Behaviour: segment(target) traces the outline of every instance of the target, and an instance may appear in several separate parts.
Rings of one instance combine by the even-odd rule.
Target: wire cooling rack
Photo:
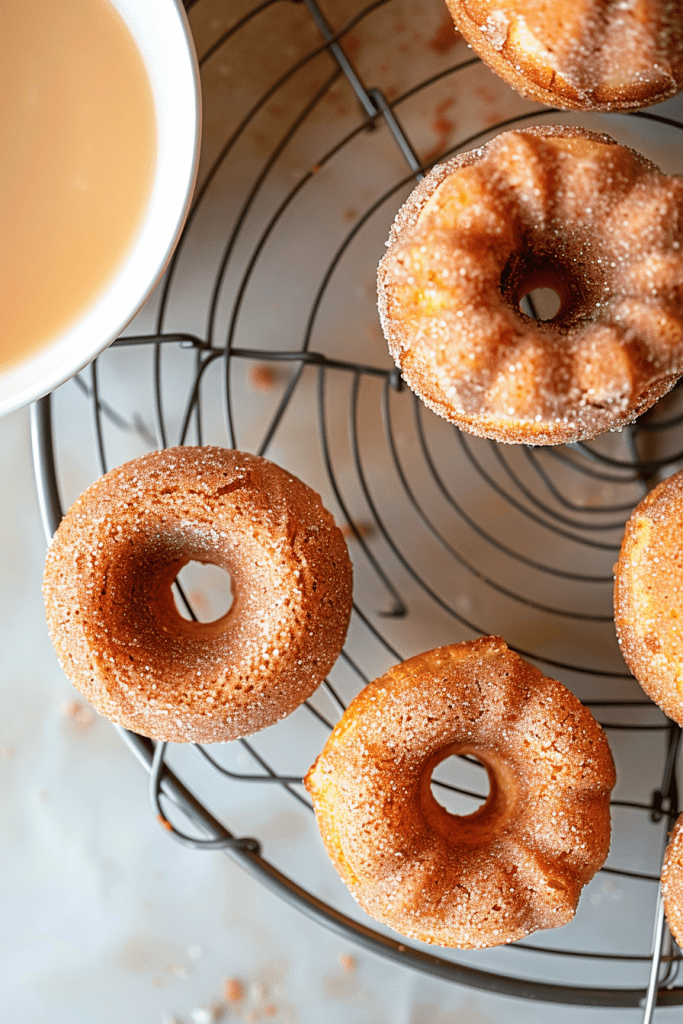
[[[579,118],[532,106],[513,95],[458,43],[449,25],[418,5],[419,26],[402,0],[380,0],[358,9],[357,1],[336,29],[315,0],[268,0],[236,16],[237,5],[198,0],[187,6],[200,49],[207,132],[199,186],[184,234],[164,279],[144,312],[103,356],[32,410],[34,461],[46,534],[51,537],[62,515],[61,493],[78,492],[99,472],[155,446],[219,442],[268,455],[316,486],[346,531],[354,561],[355,601],[348,641],[330,677],[291,720],[235,744],[180,752],[120,729],[127,744],[149,772],[153,811],[174,839],[199,849],[223,849],[270,889],[320,923],[396,962],[468,986],[522,998],[589,1006],[642,1007],[647,1022],[656,1007],[683,1003],[683,988],[675,984],[681,957],[664,923],[657,882],[667,830],[678,814],[677,763],[681,731],[646,698],[625,669],[615,641],[611,607],[612,573],[626,518],[648,488],[683,464],[683,402],[678,389],[625,431],[567,447],[538,449],[499,445],[468,436],[433,416],[403,385],[378,336],[373,277],[390,222],[412,187],[436,160],[479,144],[505,127],[538,123],[580,123],[603,129],[679,171],[683,123],[652,112]],[[231,794],[276,791],[305,815],[311,808],[300,780],[352,696],[393,663],[432,646],[492,633],[571,687],[604,725],[613,748],[620,780],[613,801],[614,844],[606,865],[588,888],[572,926],[494,951],[433,953],[371,923],[347,898],[312,831],[289,873],[278,869],[257,835],[242,837],[187,782],[191,755]],[[484,771],[466,759],[450,759],[433,781],[435,796],[455,812],[468,813],[485,798]],[[308,879],[314,858],[321,859],[323,900]],[[91,409],[92,442],[83,429],[79,400]],[[190,617],[194,596],[180,593]],[[87,468],[74,469],[76,450]]]

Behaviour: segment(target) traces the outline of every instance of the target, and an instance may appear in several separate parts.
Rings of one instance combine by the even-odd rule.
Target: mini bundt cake
[[[571,4],[557,0],[446,0],[455,24],[472,48],[500,77],[526,97],[564,109],[593,110],[615,110],[642,107],[671,97],[683,88],[683,6],[679,0],[575,0]]]
[[[353,896],[369,915],[407,937],[444,946],[479,948],[511,942],[537,929],[561,926],[574,916],[581,889],[604,863],[610,842],[609,793],[615,782],[614,766],[604,733],[592,716],[566,688],[520,658],[498,637],[489,637],[432,650],[404,662],[364,688],[347,709],[306,778],[326,850]],[[487,800],[473,815],[453,816],[435,800],[430,787],[434,767],[453,754],[473,756],[485,765],[491,784]]]
[[[683,181],[667,176],[640,155],[604,136],[576,128],[545,126],[503,133],[481,148],[436,166],[410,196],[395,220],[378,273],[379,311],[389,349],[408,384],[431,409],[469,432],[501,441],[549,444],[587,439],[630,422],[670,389],[683,371]],[[536,320],[519,309],[523,296],[544,286],[558,294],[561,306],[552,320]]]
[[[683,471],[658,484],[638,505],[627,522],[615,573],[614,608],[617,635],[625,661],[647,694],[674,720],[683,725]]]
[[[348,628],[352,598],[352,570],[344,538],[315,491],[270,461],[246,453],[215,447],[179,447],[157,451],[117,467],[93,483],[66,513],[48,550],[43,588],[51,637],[66,675],[98,711],[120,725],[155,739],[179,742],[223,742],[258,731],[291,713],[316,689],[338,657]],[[189,561],[216,564],[230,573],[234,603],[223,617],[211,623],[188,621],[177,611],[170,585]]]
[[[683,944],[683,814],[677,820],[671,833],[671,837],[666,852],[661,877],[663,902],[665,912],[670,929],[674,938],[679,945]]]

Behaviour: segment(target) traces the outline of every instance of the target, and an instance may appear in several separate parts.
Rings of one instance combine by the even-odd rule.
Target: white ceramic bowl
[[[198,65],[184,10],[176,0],[110,0],[125,22],[138,47],[150,81],[156,116],[157,143],[154,176],[146,208],[126,259],[105,288],[75,322],[42,347],[0,373],[0,416],[43,396],[78,372],[114,340],[143,304],[164,271],[183,226],[192,196],[198,163],[201,116]]]

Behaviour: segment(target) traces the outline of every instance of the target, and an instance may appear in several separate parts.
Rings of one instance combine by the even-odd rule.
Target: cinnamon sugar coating
[[[629,423],[671,388],[683,371],[683,181],[665,175],[643,157],[605,136],[578,129],[546,126],[503,133],[481,148],[436,166],[414,191],[397,215],[378,274],[379,310],[388,347],[406,382],[432,410],[469,432],[500,441],[545,444],[574,442]],[[539,286],[553,288],[561,299],[560,309],[553,319],[539,322],[518,308],[523,296]]]
[[[524,96],[563,109],[594,110],[617,110],[646,106],[673,96],[683,88],[683,8],[679,0],[574,0],[570,3],[559,0],[445,0],[456,25],[471,47],[498,75]]]
[[[535,930],[563,925],[573,917],[581,889],[606,860],[610,838],[609,794],[616,776],[605,734],[587,709],[564,687],[512,653],[501,638],[489,637],[433,650],[406,661],[363,689],[346,711],[306,778],[325,847],[344,882],[366,913],[410,938],[443,946],[479,948],[512,942]],[[429,782],[438,763],[453,754],[471,754],[487,767],[491,789],[485,804],[469,816],[450,815],[433,797]]]
[[[683,944],[683,814],[677,820],[671,833],[671,837],[666,851],[661,875],[663,903],[666,916],[670,929],[674,938],[679,945]]]
[[[65,515],[48,550],[43,587],[50,633],[64,672],[100,713],[125,727],[152,738],[177,742],[221,742],[251,734],[288,715],[314,691],[339,656],[351,613],[352,571],[345,541],[317,493],[289,473],[261,457],[216,447],[179,447],[154,452],[112,470],[89,487]],[[205,624],[184,620],[175,607],[170,584],[189,561],[217,564],[230,573],[234,602],[224,618]]]
[[[683,545],[683,471],[658,484],[638,505],[627,522],[615,573],[614,608],[617,635],[625,661],[646,693],[674,720],[683,725]]]

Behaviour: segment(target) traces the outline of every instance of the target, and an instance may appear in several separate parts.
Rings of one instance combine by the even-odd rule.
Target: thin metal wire
[[[491,442],[490,447],[504,474],[506,474],[516,489],[529,501],[533,502],[536,508],[550,518],[570,526],[576,529],[608,531],[623,530],[624,522],[623,518],[615,522],[599,523],[592,521],[583,522],[580,518],[568,516],[549,505],[541,499],[539,494],[531,490],[525,483],[501,450],[501,446]],[[618,550],[619,544],[608,545],[608,549]],[[565,511],[572,507],[564,503]]]
[[[193,744],[194,748],[200,756],[212,766],[215,770],[232,779],[244,782],[275,783],[302,783],[302,778],[295,776],[277,775],[273,773],[261,774],[251,774],[234,772],[221,765],[199,744]]]
[[[451,557],[455,562],[464,568],[470,575],[500,594],[513,599],[535,610],[577,620],[604,621],[612,621],[612,616],[597,616],[593,614],[560,609],[532,599],[518,592],[514,591],[488,576],[457,550],[436,527],[418,499],[408,480],[399,456],[392,425],[388,390],[386,386],[383,391],[382,410],[384,426],[393,463],[403,489],[418,517],[428,532]],[[354,388],[356,389],[361,376],[355,375]],[[354,443],[354,453],[358,449]],[[377,515],[373,507],[373,515]]]
[[[579,512],[590,515],[618,512],[630,514],[633,506],[633,501],[620,504],[603,504],[599,507],[575,502],[566,494],[562,494],[543,466],[538,452],[534,448],[524,447],[524,453],[528,462],[554,498],[566,508]]]
[[[651,817],[655,821],[662,817],[662,809],[665,801],[668,805],[668,827],[672,827],[678,814],[678,791],[676,775],[676,767],[682,732],[679,726],[671,723],[662,783],[660,790],[655,792],[654,801],[656,808]],[[666,978],[660,979],[660,967],[667,928],[665,920],[661,881],[658,886],[653,931],[651,962],[651,967],[643,1018],[643,1024],[651,1024],[657,1002],[657,995]],[[662,849],[662,858],[666,848],[668,836],[665,836]]]
[[[166,742],[156,741],[150,774],[149,785],[150,801],[160,823],[178,843],[199,850],[224,850],[239,847],[258,853],[260,849],[260,843],[255,838],[247,838],[225,837],[213,839],[204,839],[189,835],[180,830],[169,821],[161,806],[160,799],[162,778],[165,770],[164,757],[167,746]]]
[[[433,459],[423,425],[424,406],[415,396],[414,407],[416,428],[422,452],[431,474],[441,493],[460,518],[485,541],[506,555],[522,564],[546,574],[569,580],[587,583],[612,583],[613,578],[574,572],[547,564],[533,559],[513,549],[491,533],[485,530],[481,524],[468,515],[464,507],[457,500],[452,491],[446,484]]]
[[[502,486],[502,483],[485,468],[483,462],[475,452],[470,439],[459,430],[456,435],[466,456],[476,470],[477,474],[483,478],[489,486],[513,508],[538,525],[550,531],[557,536],[593,548],[610,552],[617,552],[620,544],[614,543],[608,544],[589,537],[582,537],[547,521],[535,509],[538,504],[533,495],[525,494],[531,504],[527,506],[521,502]],[[562,517],[561,521],[571,525],[576,525],[570,517]]]
[[[101,415],[101,406],[99,398],[98,375],[98,361],[96,357],[90,365],[91,377],[91,405],[93,424],[96,446],[96,451],[100,476],[107,472],[107,462],[105,453],[103,435]]]

